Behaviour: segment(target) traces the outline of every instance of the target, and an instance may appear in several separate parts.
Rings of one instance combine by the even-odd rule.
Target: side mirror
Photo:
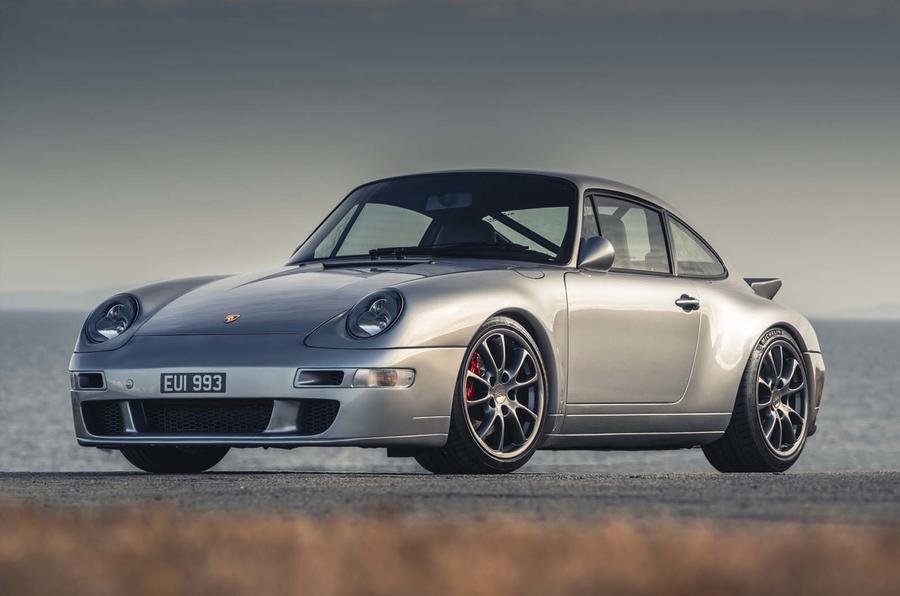
[[[596,236],[589,238],[583,242],[579,253],[578,266],[581,269],[587,269],[595,271],[606,272],[612,267],[615,256],[615,250],[612,244],[607,238]]]

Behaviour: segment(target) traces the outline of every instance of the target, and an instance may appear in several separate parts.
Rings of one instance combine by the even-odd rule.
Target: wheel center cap
[[[495,401],[499,404],[503,404],[508,400],[508,396],[506,391],[504,387],[499,386],[494,389],[494,395]]]

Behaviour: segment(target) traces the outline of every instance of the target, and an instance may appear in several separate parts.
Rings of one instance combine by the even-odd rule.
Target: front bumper
[[[459,364],[464,356],[464,347],[341,350],[308,348],[293,334],[268,335],[202,336],[137,336],[128,344],[114,351],[73,354],[69,370],[103,372],[106,387],[101,390],[71,389],[76,439],[81,445],[113,448],[140,445],[210,445],[292,447],[307,445],[404,446],[441,446],[446,442],[452,401]],[[163,403],[156,400],[177,404],[246,404],[258,399],[272,404],[271,417],[263,430],[248,433],[148,432],[139,422],[144,403]],[[386,367],[415,369],[415,382],[408,388],[352,388],[347,376],[340,386],[293,387],[296,369],[341,369]],[[228,376],[225,394],[161,394],[160,377],[161,372],[224,372]],[[333,400],[339,404],[336,415],[324,431],[314,434],[302,433],[297,418],[307,400]],[[123,424],[117,433],[94,434],[98,426],[86,423],[85,404],[101,401],[117,401]]]

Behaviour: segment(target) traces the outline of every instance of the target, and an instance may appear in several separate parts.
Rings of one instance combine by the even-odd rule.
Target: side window
[[[700,277],[718,277],[725,274],[725,267],[719,260],[696,235],[679,222],[670,217],[669,219],[675,265],[677,274],[680,275]]]
[[[656,211],[624,200],[600,195],[593,198],[596,209],[600,235],[608,239],[615,249],[615,259],[612,268],[625,270],[664,273],[670,273],[670,270],[661,215]]]
[[[367,203],[363,207],[337,252],[337,256],[356,255],[367,255],[370,249],[393,246],[414,246],[418,245],[432,220],[427,216],[412,210],[381,203]]]

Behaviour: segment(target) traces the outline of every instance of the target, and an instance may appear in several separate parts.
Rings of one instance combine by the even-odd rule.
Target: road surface
[[[292,515],[359,514],[412,514],[455,516],[500,513],[537,519],[586,518],[626,515],[636,517],[710,518],[728,520],[810,521],[830,520],[859,523],[900,523],[900,472],[856,472],[725,475],[713,473],[651,475],[593,474],[515,474],[504,476],[456,477],[421,474],[270,473],[227,472],[187,476],[154,476],[136,473],[0,473],[0,502],[28,502],[41,505],[106,507],[161,503],[196,510],[272,511]]]

